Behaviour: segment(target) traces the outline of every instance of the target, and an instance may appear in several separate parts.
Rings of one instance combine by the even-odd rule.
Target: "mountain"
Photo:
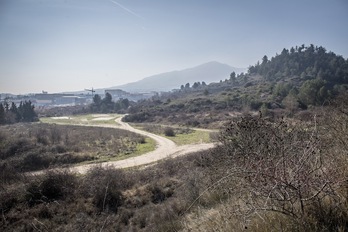
[[[195,67],[177,71],[168,72],[147,77],[139,81],[134,82],[119,86],[111,87],[114,88],[121,89],[125,91],[132,92],[138,92],[161,91],[169,91],[173,89],[178,89],[181,85],[185,85],[186,83],[190,83],[191,85],[195,82],[200,82],[204,81],[208,84],[212,82],[217,82],[221,80],[229,79],[231,72],[241,73],[247,69],[245,69],[232,67],[226,64],[224,64],[214,61],[213,61]]]

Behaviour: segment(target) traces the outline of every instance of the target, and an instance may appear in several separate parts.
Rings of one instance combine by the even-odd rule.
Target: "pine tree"
[[[22,113],[21,117],[23,122],[32,122],[37,120],[37,115],[35,111],[34,110],[34,104],[33,106],[30,100],[28,101],[23,102],[25,103],[20,104],[20,108],[21,107],[18,111]]]
[[[6,123],[5,118],[5,109],[2,103],[0,103],[0,124],[5,124]]]

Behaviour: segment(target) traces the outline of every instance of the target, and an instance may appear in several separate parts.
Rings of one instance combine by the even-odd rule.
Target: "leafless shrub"
[[[5,188],[4,186],[18,181],[21,179],[21,175],[20,174],[11,163],[4,161],[0,161],[0,189]]]
[[[53,159],[52,155],[51,157],[36,153],[37,152],[32,152],[34,153],[29,153],[24,156],[20,163],[20,166],[22,167],[17,167],[18,170],[24,171],[28,171],[44,169],[49,167],[51,162],[52,162]]]
[[[84,182],[81,189],[82,193],[87,197],[92,197],[95,205],[100,211],[111,212],[117,212],[118,208],[124,203],[124,199],[121,191],[127,188],[132,184],[132,180],[126,178],[125,173],[121,170],[109,168],[104,168],[97,166],[90,170],[84,178]]]
[[[20,154],[29,150],[33,147],[29,139],[27,138],[18,138],[18,139],[10,141],[8,141],[6,148],[0,155],[0,159],[5,159],[10,157],[17,156]]]
[[[31,182],[29,184],[27,188],[27,192],[25,198],[29,205],[32,206],[45,202],[50,202],[66,198],[74,193],[77,183],[77,179],[75,174],[73,174],[66,170],[62,171],[50,171],[52,170],[46,172],[43,176],[37,177]]]
[[[62,132],[58,126],[57,125],[53,125],[50,129],[50,139],[52,144],[57,144],[61,142],[62,138]]]
[[[176,187],[177,183],[175,180],[168,179],[168,180],[165,179],[158,183],[152,183],[152,184],[148,186],[148,189],[151,193],[151,201],[155,204],[161,203],[162,202],[173,195],[175,187]]]
[[[295,219],[300,223],[303,218],[316,203],[321,201],[325,198],[337,203],[339,200],[335,187],[339,181],[338,177],[332,167],[324,165],[325,157],[320,148],[320,139],[319,141],[316,122],[314,121],[312,126],[302,127],[291,127],[284,121],[280,121],[275,123],[271,123],[261,118],[244,117],[239,120],[231,121],[221,133],[220,140],[226,152],[230,157],[231,161],[231,165],[230,169],[224,178],[233,178],[241,183],[241,191],[236,191],[230,190],[239,196],[240,202],[235,205],[236,213],[247,217],[264,211],[268,211],[280,213]]]
[[[48,131],[48,130],[42,127],[40,127],[36,130],[35,135],[36,139],[38,143],[45,145],[48,145],[49,144]]]

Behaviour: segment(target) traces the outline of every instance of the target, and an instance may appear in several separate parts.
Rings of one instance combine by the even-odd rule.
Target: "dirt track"
[[[76,172],[83,174],[87,172],[91,168],[97,165],[114,167],[117,168],[125,168],[149,164],[162,159],[171,157],[175,157],[183,155],[190,153],[209,149],[214,147],[214,143],[208,143],[192,144],[188,145],[178,146],[172,141],[164,137],[134,128],[127,123],[121,121],[122,118],[119,118],[114,121],[119,125],[116,126],[112,125],[108,126],[104,125],[102,127],[115,127],[126,130],[146,136],[150,137],[156,141],[157,145],[155,150],[139,156],[117,161],[112,161],[99,164],[91,164],[72,167],[70,169],[71,171]]]

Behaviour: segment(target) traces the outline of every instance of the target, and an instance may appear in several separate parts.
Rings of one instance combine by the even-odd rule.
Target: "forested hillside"
[[[284,48],[281,53],[271,58],[264,56],[261,62],[249,67],[248,72],[237,75],[233,72],[223,80],[218,83],[212,83],[207,85],[203,82],[183,83],[179,91],[170,93],[166,93],[138,103],[130,109],[130,114],[125,120],[139,122],[145,121],[160,122],[176,122],[182,124],[206,127],[212,123],[229,117],[229,112],[240,112],[261,111],[263,115],[273,117],[278,115],[295,116],[301,114],[309,107],[321,106],[327,104],[329,100],[334,98],[338,95],[347,91],[348,87],[348,60],[332,52],[328,52],[325,48],[312,45],[308,46],[303,45],[288,49]]]

